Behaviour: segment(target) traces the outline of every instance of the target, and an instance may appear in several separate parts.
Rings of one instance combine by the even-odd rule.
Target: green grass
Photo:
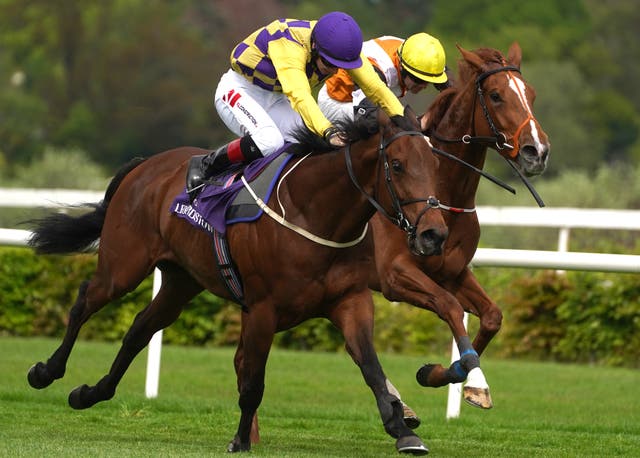
[[[225,447],[235,432],[239,415],[232,362],[233,350],[163,346],[159,398],[151,400],[144,398],[146,352],[140,355],[125,376],[114,399],[84,411],[75,411],[66,405],[69,391],[83,383],[94,384],[107,370],[119,346],[114,344],[79,342],[71,356],[66,376],[41,392],[28,387],[25,371],[35,362],[46,359],[58,344],[57,340],[0,338],[0,457],[194,457],[226,455]],[[495,407],[487,412],[463,404],[460,419],[445,420],[447,390],[421,388],[413,379],[417,368],[429,359],[381,354],[383,366],[408,403],[418,412],[424,422],[417,431],[435,457],[571,457],[638,456],[640,452],[640,401],[637,396],[640,376],[637,370],[483,359],[483,368],[491,387]],[[373,397],[347,354],[303,353],[273,350],[268,364],[265,396],[260,411],[262,441],[251,449],[254,457],[353,457],[396,456],[394,440],[384,433]],[[443,355],[433,361],[447,362]]]

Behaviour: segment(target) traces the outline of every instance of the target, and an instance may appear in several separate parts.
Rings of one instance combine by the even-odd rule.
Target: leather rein
[[[424,137],[431,146],[424,134],[418,131],[402,131],[395,134],[386,141],[381,134],[378,150],[379,160],[382,164],[386,188],[391,198],[394,215],[389,214],[376,199],[365,191],[357,180],[353,168],[350,149],[350,144],[345,149],[345,154],[346,164],[350,179],[359,191],[364,195],[374,208],[395,225],[404,231],[409,239],[412,240],[416,237],[417,226],[419,221],[429,209],[438,208],[450,209],[454,208],[442,205],[436,197],[432,196],[422,199],[400,200],[397,193],[391,177],[391,172],[386,149],[392,142],[401,137],[406,136],[419,136]],[[415,225],[410,222],[404,213],[402,207],[406,205],[420,202],[425,202],[426,206],[418,216]]]

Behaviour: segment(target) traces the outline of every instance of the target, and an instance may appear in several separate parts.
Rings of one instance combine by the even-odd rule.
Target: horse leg
[[[33,388],[42,389],[50,385],[54,380],[62,378],[66,370],[66,365],[71,351],[76,340],[81,326],[90,316],[105,305],[108,301],[106,300],[91,302],[97,306],[94,310],[86,308],[87,300],[87,290],[90,284],[87,280],[80,285],[76,300],[69,313],[69,320],[64,338],[61,344],[54,352],[50,358],[45,363],[39,362],[33,365],[29,370],[27,376],[28,382]]]
[[[329,318],[342,333],[345,339],[345,345],[348,352],[360,369],[365,381],[374,394],[385,430],[391,436],[396,439],[396,448],[399,452],[419,455],[428,453],[428,449],[420,439],[404,422],[402,402],[396,396],[390,393],[387,384],[387,379],[383,371],[373,345],[373,302],[369,290],[344,300],[330,311]]]
[[[403,251],[399,251],[392,259],[382,264],[383,268],[379,269],[377,277],[373,279],[375,288],[382,291],[387,299],[410,303],[416,307],[435,312],[443,321],[447,322],[454,336],[458,339],[468,337],[463,321],[464,313],[460,305],[452,295],[441,287],[425,274],[421,267],[417,265],[410,256]],[[439,364],[429,364],[430,372],[430,377],[419,381],[422,385],[435,387],[445,385],[460,377],[451,378],[451,373]],[[420,425],[420,420],[410,407],[403,403],[403,408],[405,412],[405,422],[413,429]]]
[[[461,358],[446,369],[439,365],[429,364],[422,367],[418,372],[416,376],[419,383],[425,386],[441,386],[448,383],[458,383],[467,380],[463,390],[463,397],[465,401],[474,406],[488,409],[492,407],[492,401],[488,384],[480,366],[479,356],[490,339],[499,330],[502,315],[499,309],[486,295],[469,269],[465,269],[456,281],[455,285],[449,285],[448,289],[455,291],[455,297],[464,309],[481,317],[481,329],[472,346],[468,337],[455,337]]]
[[[479,355],[483,353],[489,343],[501,328],[502,318],[502,313],[500,309],[482,288],[473,274],[469,269],[466,268],[461,286],[456,293],[456,297],[465,309],[478,316],[480,320],[480,328],[476,336],[473,341],[473,346]]]
[[[240,337],[234,358],[234,366],[237,378],[237,386],[239,394],[240,392],[240,368],[242,363],[243,353],[243,344],[242,337]],[[260,442],[259,428],[258,419],[258,415],[257,410],[254,415],[251,427],[250,438],[251,444],[256,444]]]
[[[82,385],[76,388],[70,393],[68,401],[70,406],[75,409],[86,409],[101,401],[109,400],[114,396],[118,384],[134,358],[149,342],[151,338],[157,331],[170,325],[177,319],[185,305],[203,289],[187,272],[174,265],[164,265],[162,272],[162,285],[156,297],[136,317],[131,327],[125,336],[121,347],[108,373],[94,386]]]
[[[480,367],[479,358],[472,346],[466,329],[464,325],[464,310],[454,295],[428,277],[412,260],[403,255],[398,255],[390,262],[380,276],[385,296],[390,299],[408,302],[417,307],[436,312],[440,318],[448,324],[456,340],[462,358],[455,362],[447,369],[439,364],[427,364],[418,370],[416,376],[418,383],[424,386],[437,387],[464,381],[470,373],[474,379],[484,379]],[[481,405],[486,406],[486,402]]]
[[[86,281],[80,286],[77,298],[69,313],[69,320],[62,343],[45,363],[39,362],[30,368],[27,376],[29,384],[33,387],[40,389],[48,386],[55,380],[63,377],[68,359],[82,326],[90,317],[112,301],[135,289],[148,274],[151,267],[148,262],[149,257],[146,251],[141,251],[141,247],[145,247],[145,240],[136,239],[130,241],[130,245],[114,250],[106,250],[106,246],[120,246],[119,242],[109,243],[108,237],[103,237],[99,251],[97,268],[90,281]],[[120,257],[123,252],[127,254],[126,263],[122,263]]]
[[[462,287],[457,290],[456,296],[464,308],[480,317],[480,328],[473,342],[473,347],[478,355],[482,354],[491,340],[500,329],[502,320],[502,313],[500,309],[489,297],[480,285],[471,271],[467,268],[463,274]],[[463,391],[464,400],[472,405],[484,408],[491,408],[492,404],[489,387],[479,366],[477,369],[470,370]]]
[[[402,404],[403,410],[403,418],[406,425],[411,429],[415,429],[420,426],[421,420],[415,411],[401,399],[401,396],[398,390],[392,383],[389,379],[385,380],[387,388],[390,393],[398,398]]]
[[[251,447],[251,432],[257,410],[262,400],[264,392],[264,380],[267,360],[276,330],[276,317],[266,304],[252,304],[249,312],[243,312],[242,319],[241,343],[234,359],[237,375],[239,394],[239,406],[241,410],[241,415],[237,431],[234,437],[228,445],[227,452],[249,451]]]

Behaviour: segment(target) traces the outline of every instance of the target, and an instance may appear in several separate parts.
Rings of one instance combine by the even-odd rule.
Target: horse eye
[[[391,163],[392,170],[397,173],[402,172],[403,168],[403,167],[400,161],[396,159],[393,159]]]
[[[496,92],[491,92],[489,96],[491,100],[492,101],[496,103],[501,101],[501,99],[500,95]]]

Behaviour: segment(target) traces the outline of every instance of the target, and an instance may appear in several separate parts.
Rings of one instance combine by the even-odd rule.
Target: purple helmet
[[[346,13],[340,12],[331,12],[321,17],[317,22],[313,30],[313,36],[319,55],[331,64],[339,68],[350,69],[358,68],[362,65],[362,61],[360,57],[363,41],[363,37],[360,28],[354,19]]]

